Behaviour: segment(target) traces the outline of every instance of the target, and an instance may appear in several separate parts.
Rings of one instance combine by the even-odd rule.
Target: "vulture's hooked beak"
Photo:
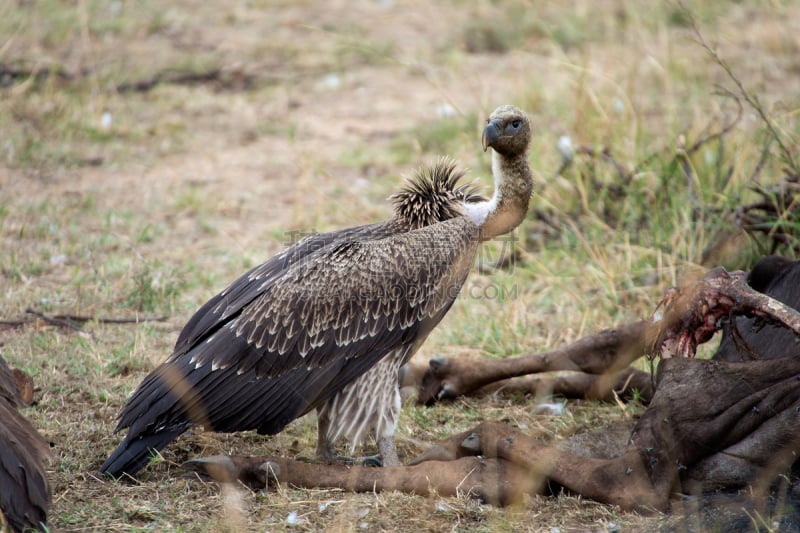
[[[498,120],[490,121],[484,129],[482,135],[482,145],[484,152],[500,137],[500,124]]]

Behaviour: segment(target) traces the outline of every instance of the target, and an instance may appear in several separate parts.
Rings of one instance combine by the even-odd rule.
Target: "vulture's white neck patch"
[[[481,202],[469,203],[464,203],[464,210],[466,214],[476,226],[481,227],[486,221],[489,215],[496,211],[501,199],[502,193],[503,171],[501,167],[501,159],[499,155],[496,151],[492,150],[492,173],[494,177],[494,190],[493,195],[490,200]]]
[[[465,213],[476,226],[481,227],[486,221],[489,215],[496,209],[498,201],[497,197],[493,196],[491,200],[464,204],[464,209]]]

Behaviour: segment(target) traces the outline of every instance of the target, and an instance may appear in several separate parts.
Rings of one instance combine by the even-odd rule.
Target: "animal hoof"
[[[231,482],[237,478],[237,468],[230,456],[222,455],[215,456],[193,459],[182,464],[184,468],[203,474],[211,479],[220,482]]]
[[[477,454],[481,453],[481,446],[479,434],[472,433],[462,441],[461,446],[464,449]]]
[[[430,368],[435,371],[439,370],[444,366],[446,362],[446,358],[442,357],[437,357],[430,359],[429,364]]]
[[[408,463],[408,467],[428,461],[452,461],[457,458],[455,454],[448,449],[440,445],[433,445]]]
[[[262,463],[259,468],[264,472],[265,476],[265,486],[268,486],[270,482],[277,483],[281,470],[279,464],[272,461],[267,461]]]
[[[458,395],[451,385],[445,382],[442,386],[440,391],[437,396],[438,400],[447,399],[452,399],[458,396]]]

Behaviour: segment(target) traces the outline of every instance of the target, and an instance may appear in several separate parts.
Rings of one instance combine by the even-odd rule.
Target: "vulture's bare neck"
[[[465,204],[466,213],[480,229],[481,240],[486,240],[510,232],[520,224],[526,215],[530,198],[533,191],[533,182],[532,175],[528,162],[527,151],[521,154],[509,156],[492,151],[492,171],[495,183],[495,189],[492,198],[488,201]]]

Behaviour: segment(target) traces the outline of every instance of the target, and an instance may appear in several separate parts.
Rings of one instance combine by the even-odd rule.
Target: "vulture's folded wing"
[[[322,403],[394,349],[423,340],[452,305],[466,277],[477,246],[477,229],[468,219],[461,217],[416,230],[375,240],[341,239],[296,261],[280,273],[259,279],[251,275],[251,287],[239,293],[257,293],[237,313],[222,313],[215,324],[203,327],[204,334],[191,336],[198,340],[182,347],[142,383],[121,414],[119,428],[130,427],[128,438],[164,430],[184,430],[191,422],[219,431],[257,430],[271,434],[281,430],[290,421]]]

